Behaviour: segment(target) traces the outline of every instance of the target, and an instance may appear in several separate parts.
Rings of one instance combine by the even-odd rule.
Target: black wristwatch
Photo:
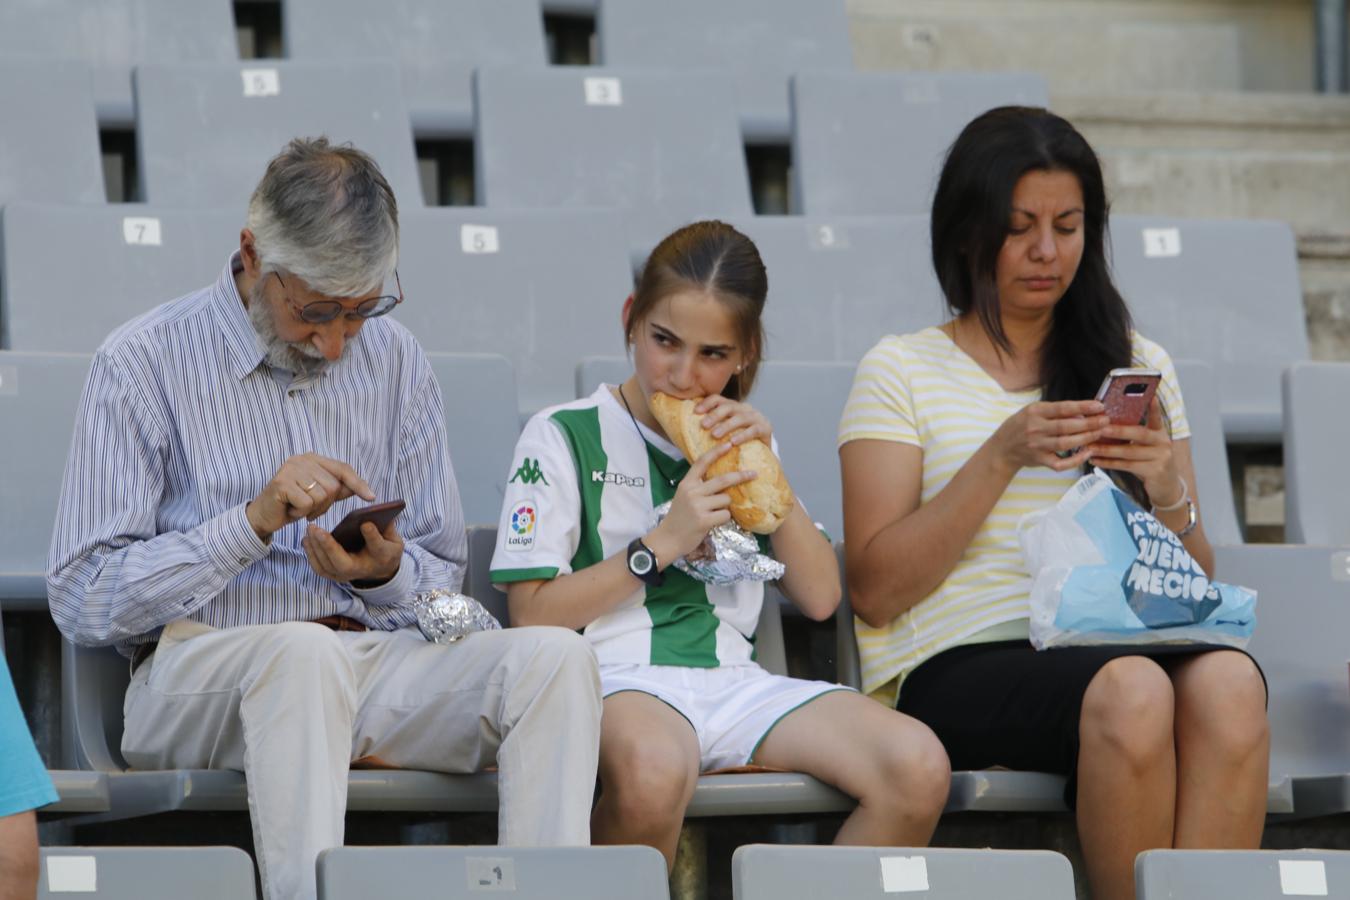
[[[646,584],[652,586],[660,586],[664,580],[664,575],[659,571],[657,558],[653,551],[645,545],[640,537],[634,539],[627,547],[627,567],[632,574]]]

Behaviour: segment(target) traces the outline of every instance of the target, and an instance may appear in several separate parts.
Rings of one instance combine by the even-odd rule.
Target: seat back
[[[644,253],[673,228],[712,212],[750,214],[751,200],[744,153],[732,96],[720,75],[704,71],[681,71],[677,77],[662,71],[560,67],[537,69],[479,68],[475,78],[476,123],[475,172],[478,202],[493,208],[615,207],[624,210],[632,231],[628,245]]]
[[[0,212],[0,347],[22,350],[92,353],[115,328],[157,305],[213,282],[237,243],[244,222],[242,210],[192,210],[159,208],[136,204],[96,207],[26,204],[8,204]]]
[[[730,4],[717,0],[687,0],[678,4],[653,0],[602,0],[597,13],[596,35],[599,60],[608,66],[658,66],[676,70],[697,67],[728,70],[747,139],[787,137],[789,126],[788,79],[801,69],[852,69],[852,52],[845,4],[839,0],[746,0]]]
[[[528,412],[572,399],[569,388],[576,359],[582,354],[614,352],[624,347],[619,319],[623,300],[634,289],[622,222],[613,211],[578,210],[524,211],[439,209],[407,211],[401,217],[401,277],[406,299],[394,314],[429,352],[491,352],[504,354],[514,366],[521,410]]]
[[[810,214],[927,214],[946,151],[964,127],[978,115],[996,106],[1011,105],[1048,106],[1048,90],[1043,76],[1026,73],[958,72],[853,73],[820,71],[797,74],[792,81],[794,179],[803,212]]]
[[[887,900],[898,893],[920,892],[926,900],[962,900],[979,897],[996,897],[1002,900],[1072,900],[1076,893],[1071,865],[1063,855],[1048,851],[1026,851],[800,846],[751,844],[738,847],[731,862],[734,900],[805,900],[820,897],[847,897],[853,900]]]
[[[885,334],[906,334],[947,320],[949,314],[931,263],[928,216],[881,216],[733,217],[729,220],[756,243],[768,273],[769,295],[763,312],[769,360],[837,360],[854,364]]]
[[[128,768],[120,750],[124,726],[123,703],[130,676],[129,661],[113,647],[79,647],[63,639],[61,673],[62,717],[62,764],[68,768],[106,772],[119,772]]]
[[[257,897],[253,862],[247,853],[234,847],[46,847],[41,850],[41,869],[37,896],[42,899],[64,897],[72,893],[92,893],[101,900],[178,900],[189,896],[197,900],[252,900]]]
[[[427,354],[440,387],[444,403],[449,447],[466,523],[473,525],[490,525],[496,522],[501,510],[508,470],[520,428],[514,377],[510,361],[496,354],[433,354]]]
[[[1350,366],[1343,363],[1321,363],[1301,362],[1286,369],[1283,380],[1286,541],[1327,545],[1350,545],[1350,480],[1346,477],[1339,451],[1350,441],[1350,423],[1341,412],[1350,393]]]
[[[814,521],[821,523],[832,538],[842,535],[842,505],[838,456],[836,447],[837,425],[852,384],[854,366],[850,363],[769,361],[762,366],[748,401],[770,419],[789,481]],[[621,357],[585,358],[577,367],[577,397],[589,396],[601,383],[620,384],[633,371],[630,363]]]
[[[1350,852],[1328,850],[1260,851],[1178,850],[1151,850],[1138,855],[1135,865],[1136,891],[1139,900],[1206,900],[1218,896],[1231,900],[1254,900],[1290,896],[1350,896]]]
[[[431,896],[475,900],[487,892],[507,892],[515,900],[630,900],[637,897],[658,900],[669,897],[665,860],[654,848],[638,846],[544,848],[498,847],[422,847],[339,847],[322,851],[318,858],[318,900],[358,900],[387,895],[391,884],[397,884],[399,896]]]
[[[477,65],[543,66],[548,62],[539,0],[390,0],[378,4],[362,0],[287,0],[282,26],[288,58],[310,61],[339,61],[355,58],[382,58],[400,63],[403,96],[421,135],[434,132],[468,133],[472,131],[471,75]]]
[[[0,536],[0,600],[8,609],[46,607],[45,571],[76,412],[91,361],[88,355],[0,352],[0,450]]]
[[[1175,367],[1191,432],[1190,449],[1196,476],[1195,492],[1200,497],[1206,535],[1213,544],[1238,544],[1243,540],[1235,506],[1213,367],[1205,363],[1188,360],[1174,360]]]
[[[0,122],[4,122],[4,133],[0,143],[0,205],[19,200],[96,204],[106,202],[99,140],[89,68],[81,64],[51,60],[4,59],[0,53]],[[7,19],[16,15],[21,19],[34,9],[34,4],[0,4],[0,37],[6,34]]]
[[[92,4],[78,0],[44,0],[0,4],[0,57],[24,55],[78,60],[92,68],[94,95],[101,119],[128,124],[133,120],[131,68],[139,63],[226,62],[238,60],[238,45],[230,0],[196,0],[188,4],[177,0],[105,0]]]
[[[376,159],[403,208],[422,205],[410,123],[400,93],[398,68],[391,62],[308,63],[270,60],[239,64],[144,65],[136,67],[134,79],[138,121],[138,146],[144,195],[151,204],[228,207],[242,212],[269,162],[296,135],[326,135],[335,143],[350,142]]]
[[[1173,357],[1205,361],[1215,368],[1225,432],[1229,440],[1279,442],[1281,435],[1281,373],[1286,365],[1310,358],[1294,235],[1287,223],[1271,221],[1220,221],[1120,215],[1111,217],[1111,253],[1114,276],[1141,333],[1162,345]]]
[[[1347,679],[1348,654],[1344,635],[1350,632],[1350,555],[1343,548],[1249,544],[1215,548],[1217,577],[1224,582],[1246,586],[1258,592],[1256,627],[1248,649],[1262,668],[1267,683],[1271,746],[1270,770],[1273,775],[1310,776],[1350,774],[1350,683]],[[1295,805],[1300,806],[1296,786]],[[1343,804],[1337,811],[1350,810]]]

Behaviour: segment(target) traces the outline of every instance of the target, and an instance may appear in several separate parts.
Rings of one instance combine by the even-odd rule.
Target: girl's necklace
[[[634,426],[635,430],[645,449],[651,466],[665,479],[670,487],[674,488],[677,484],[677,480],[670,475],[661,464],[659,458],[662,454],[654,453],[650,444],[643,435],[624,393],[623,386],[619,385],[618,391],[624,406]]]

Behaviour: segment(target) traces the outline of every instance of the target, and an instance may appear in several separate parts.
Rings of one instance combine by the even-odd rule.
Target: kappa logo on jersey
[[[520,482],[527,485],[531,485],[540,482],[547,486],[551,486],[547,480],[538,459],[533,459],[526,457],[511,478],[509,483]]]
[[[593,470],[591,476],[593,483],[604,483],[625,486],[642,487],[646,485],[646,479],[641,476],[631,476],[620,473],[601,470]]]
[[[533,548],[539,526],[537,507],[533,500],[526,500],[517,505],[511,512],[509,524],[510,531],[506,536],[506,549],[514,551],[526,551]]]

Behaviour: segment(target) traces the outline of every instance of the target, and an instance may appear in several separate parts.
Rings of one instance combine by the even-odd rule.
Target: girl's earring
[[[744,365],[738,364],[735,370],[736,373],[739,374],[742,372],[743,366]]]

